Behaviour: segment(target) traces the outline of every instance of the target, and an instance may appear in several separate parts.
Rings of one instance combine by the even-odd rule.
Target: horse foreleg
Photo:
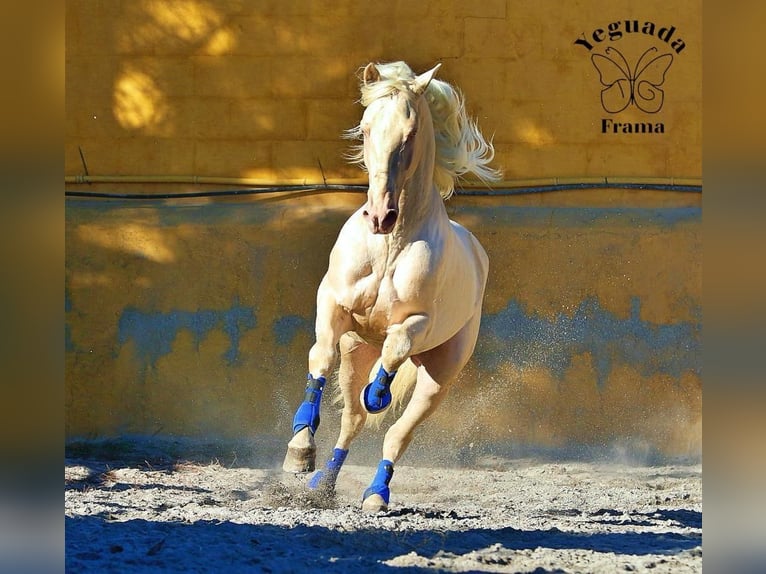
[[[374,478],[371,484],[364,492],[363,497],[362,510],[369,512],[381,512],[387,510],[390,495],[389,484],[394,472],[394,466],[392,460],[382,459],[379,464]]]
[[[410,401],[401,416],[390,428],[385,435],[383,447],[383,458],[380,462],[377,472],[371,484],[364,492],[362,506],[363,510],[371,512],[385,511],[388,507],[390,492],[388,485],[393,474],[394,464],[404,452],[412,439],[415,428],[431,414],[438,406],[446,395],[451,380],[441,383],[437,383],[422,364],[418,369],[417,382]]]
[[[394,464],[403,454],[413,438],[415,429],[436,410],[446,396],[451,385],[465,365],[473,352],[478,333],[480,317],[478,314],[450,340],[435,348],[412,357],[413,362],[418,366],[417,380],[411,399],[401,416],[389,429],[384,437],[383,456],[372,484],[364,493],[362,508],[367,511],[382,511],[387,509],[390,493],[388,486],[393,474]]]
[[[381,352],[381,364],[375,379],[362,390],[361,401],[366,411],[372,414],[383,413],[390,405],[392,400],[391,385],[398,369],[409,357],[412,350],[417,344],[419,339],[424,333],[429,320],[428,315],[411,315],[401,323],[395,324],[389,327]]]
[[[323,390],[337,360],[337,346],[341,335],[350,328],[350,318],[347,312],[338,306],[333,295],[323,281],[317,295],[316,341],[309,353],[309,375],[303,400],[296,412],[293,421],[293,436],[289,443],[283,466],[284,471],[300,473],[313,471],[315,467],[316,448],[314,437],[320,423],[320,409]]]
[[[332,491],[335,485],[338,474],[347,455],[351,443],[364,427],[367,415],[361,405],[359,398],[360,389],[367,382],[369,373],[378,357],[379,350],[348,335],[343,335],[340,340],[341,361],[338,377],[339,385],[344,403],[341,421],[340,433],[331,458],[326,462],[325,469],[317,471],[311,478],[308,484],[310,488]]]
[[[314,437],[320,422],[320,408],[323,389],[326,382],[325,377],[314,378],[309,374],[303,401],[299,406],[293,418],[293,438],[289,441],[286,455],[283,464],[283,470],[287,472],[300,473],[313,471],[315,467],[316,448]]]

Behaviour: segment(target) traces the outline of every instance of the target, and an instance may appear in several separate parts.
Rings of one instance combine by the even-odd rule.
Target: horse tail
[[[366,425],[377,429],[381,426],[383,420],[388,412],[398,412],[416,382],[417,376],[417,367],[409,358],[398,369],[391,385],[392,399],[391,407],[382,413],[373,415],[374,414],[368,414]],[[375,376],[381,364],[380,358],[374,366],[370,374],[370,381]]]

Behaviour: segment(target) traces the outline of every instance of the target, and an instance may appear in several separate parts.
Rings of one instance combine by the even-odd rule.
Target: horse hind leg
[[[413,357],[413,363],[418,365],[416,381],[412,396],[400,418],[391,426],[384,437],[383,456],[375,477],[363,496],[362,508],[367,511],[378,512],[387,510],[390,494],[389,483],[393,474],[394,464],[404,453],[413,438],[415,429],[435,411],[445,398],[451,385],[470,358],[473,351],[478,333],[479,314],[451,339],[438,347]]]
[[[411,398],[400,418],[393,424],[385,434],[383,448],[383,456],[373,481],[363,494],[362,509],[368,512],[380,512],[387,511],[390,495],[389,485],[394,471],[394,464],[404,453],[413,437],[416,427],[435,411],[446,395],[451,379],[438,384],[428,372],[426,367],[421,364],[418,370],[417,381]]]
[[[391,460],[383,459],[379,464],[374,478],[371,484],[364,492],[363,497],[362,509],[367,512],[382,512],[387,510],[390,496],[389,484],[393,475],[394,469],[394,464]]]

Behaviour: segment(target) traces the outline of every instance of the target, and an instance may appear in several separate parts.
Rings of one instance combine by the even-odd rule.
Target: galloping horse
[[[366,108],[359,126],[349,131],[349,136],[363,139],[352,159],[366,167],[369,179],[367,201],[346,221],[330,254],[329,266],[317,292],[316,341],[308,353],[309,373],[304,398],[293,419],[293,430],[283,467],[286,472],[308,472],[315,469],[315,435],[320,421],[320,405],[324,387],[340,356],[338,379],[344,403],[340,433],[331,460],[309,480],[309,488],[332,490],[352,440],[361,432],[369,413],[381,413],[401,399],[414,382],[411,398],[398,420],[386,431],[381,460],[372,483],[363,494],[363,510],[386,511],[394,465],[409,445],[416,427],[434,412],[473,352],[477,338],[489,259],[475,236],[448,217],[443,201],[453,193],[456,177],[471,172],[484,181],[499,180],[500,173],[488,166],[495,153],[465,112],[461,95],[447,83],[433,78],[440,65],[417,77],[405,63],[368,64],[361,75],[361,104]]]

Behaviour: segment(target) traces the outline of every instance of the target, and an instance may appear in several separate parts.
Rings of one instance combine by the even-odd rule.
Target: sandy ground
[[[553,462],[530,459],[487,459],[469,469],[398,465],[393,479],[390,511],[374,515],[360,511],[361,494],[373,476],[375,467],[347,464],[340,475],[335,498],[323,499],[307,494],[303,478],[282,473],[272,459],[261,466],[228,460],[191,461],[168,456],[83,457],[84,452],[68,452],[65,470],[66,570],[70,572],[130,572],[158,570],[193,572],[417,572],[669,572],[702,572],[702,465],[639,466],[613,463]]]

